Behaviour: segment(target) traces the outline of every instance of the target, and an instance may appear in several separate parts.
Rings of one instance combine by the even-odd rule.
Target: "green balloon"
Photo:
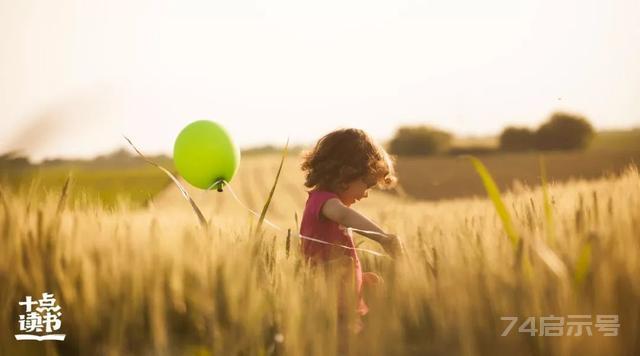
[[[213,183],[220,179],[230,182],[237,170],[240,160],[240,152],[228,133],[222,126],[214,122],[206,120],[200,120],[187,125],[179,134],[175,140],[173,156],[175,166],[179,173],[187,182],[196,187],[203,189],[210,188]]]

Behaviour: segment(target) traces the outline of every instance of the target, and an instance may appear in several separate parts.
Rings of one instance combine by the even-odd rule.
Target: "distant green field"
[[[640,129],[633,129],[635,130],[617,131],[606,131],[598,132],[593,139],[588,148],[588,150],[601,151],[640,151]]]
[[[95,168],[61,165],[59,166],[10,169],[2,172],[0,179],[3,187],[8,186],[14,190],[31,190],[36,194],[43,194],[49,191],[61,191],[67,177],[71,174],[71,183],[69,193],[69,203],[72,205],[80,199],[86,198],[87,200],[100,202],[106,207],[113,207],[120,200],[130,203],[134,207],[144,206],[148,200],[167,186],[171,180],[160,171],[151,165],[141,165],[132,167],[114,168]]]

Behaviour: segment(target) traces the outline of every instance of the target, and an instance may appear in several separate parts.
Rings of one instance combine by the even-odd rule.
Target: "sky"
[[[145,153],[171,153],[177,133],[192,120],[209,119],[224,125],[240,147],[284,143],[288,136],[293,144],[309,144],[338,127],[361,127],[378,140],[388,140],[399,125],[427,124],[463,136],[496,135],[507,125],[536,127],[557,109],[584,115],[599,129],[640,127],[640,1],[634,0],[471,0],[421,1],[399,0],[316,0],[190,1],[0,0],[0,153],[19,148],[36,160],[51,157],[88,157],[125,146],[124,133]]]

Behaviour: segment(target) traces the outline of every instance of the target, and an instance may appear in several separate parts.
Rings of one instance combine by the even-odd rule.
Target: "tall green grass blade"
[[[288,229],[287,234],[285,247],[286,253],[286,257],[288,258],[290,254],[290,249],[291,233],[291,229]]]
[[[493,203],[496,210],[502,222],[505,231],[514,248],[518,248],[518,243],[519,237],[514,227],[509,213],[501,198],[500,191],[489,172],[480,160],[473,156],[468,155],[463,157],[470,160],[481,179],[489,197]]]
[[[288,138],[282,153],[282,157],[280,163],[274,182],[268,197],[265,203],[261,212],[257,227],[256,232],[260,231],[267,212],[274,194],[282,169],[288,150],[289,139]]]
[[[69,185],[71,178],[71,174],[69,174],[66,179],[62,189],[61,195],[58,202],[57,209],[57,215],[61,214],[65,206],[68,196],[68,191]]]
[[[590,269],[591,265],[592,246],[590,241],[585,241],[584,245],[583,245],[575,265],[574,275],[574,279],[575,283],[579,286],[583,284],[586,279]]]
[[[545,230],[548,241],[550,245],[555,244],[555,229],[552,211],[552,206],[550,200],[548,189],[546,169],[545,161],[542,155],[539,158],[540,171],[543,196],[543,200],[545,220]]]
[[[5,194],[1,188],[3,187],[0,184],[0,202],[3,208],[4,212],[4,220],[2,224],[3,228],[1,232],[3,237],[4,236],[8,239],[10,235],[11,220],[10,209],[6,197],[5,199]],[[2,245],[5,246],[9,246],[6,244]],[[3,243],[5,243],[4,240]]]

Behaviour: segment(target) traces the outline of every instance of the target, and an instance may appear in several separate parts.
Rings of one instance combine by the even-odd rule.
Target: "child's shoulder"
[[[337,194],[330,191],[318,189],[313,189],[315,190],[308,191],[308,198],[306,204],[305,210],[311,211],[313,215],[319,216],[318,212],[319,213],[324,203],[333,198],[337,198],[338,196]]]
[[[318,189],[317,188],[310,191],[308,191],[308,196],[307,201],[310,202],[319,202],[317,203],[323,202],[332,198],[336,198],[339,196],[335,193],[330,191]]]

